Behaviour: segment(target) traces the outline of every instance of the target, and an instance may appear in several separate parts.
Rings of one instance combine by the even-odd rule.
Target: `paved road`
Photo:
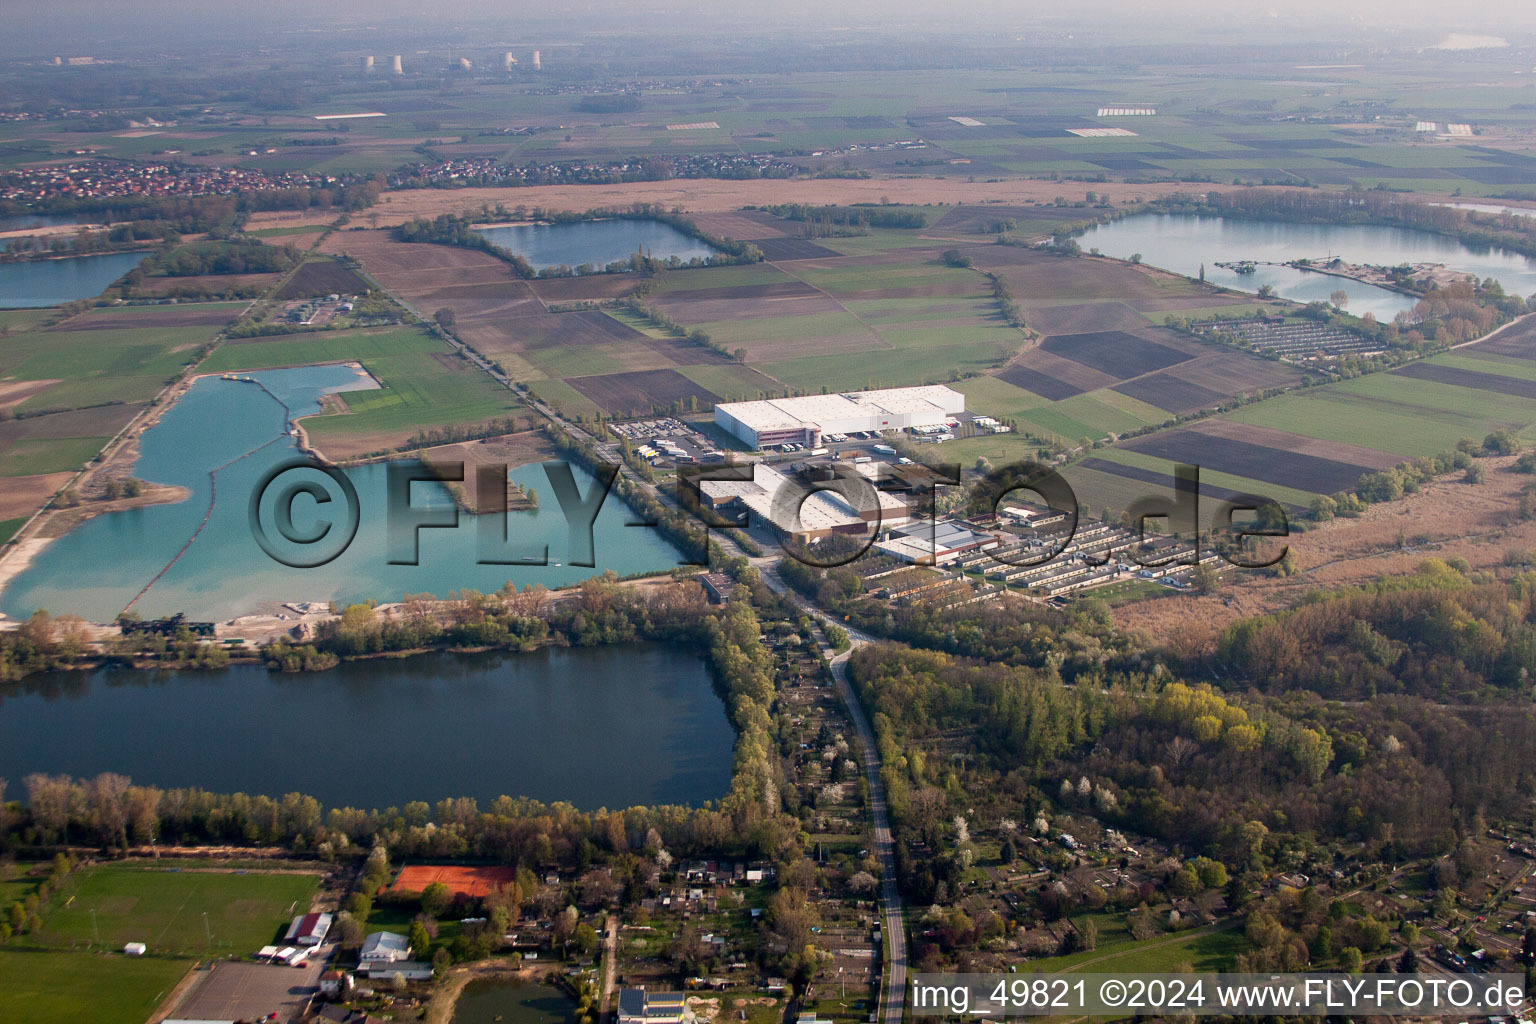
[[[829,658],[837,691],[845,705],[863,750],[862,762],[868,784],[870,810],[876,855],[882,870],[882,937],[887,955],[879,1011],[883,1024],[900,1024],[904,1013],[907,958],[905,927],[900,893],[896,883],[896,869],[886,793],[880,773],[880,760],[872,729],[846,675],[846,662],[853,649],[874,641],[857,630],[849,629],[850,650],[836,656],[822,636],[823,653]],[[584,440],[603,449],[605,443],[568,420],[496,369],[491,363],[450,335],[447,341],[486,374],[519,394],[532,409]],[[818,612],[783,582],[776,569],[777,557],[769,555],[751,557],[728,536],[713,530],[710,534],[728,553],[748,558],[759,570],[765,583],[777,593],[786,595],[809,614]],[[619,459],[619,472],[666,505],[678,506],[673,494],[642,478]],[[419,317],[424,315],[363,271],[363,277]],[[606,975],[602,999],[606,1004],[609,985]],[[617,922],[610,922],[610,936],[617,932]]]
[[[863,751],[861,759],[869,790],[869,806],[876,855],[882,870],[881,903],[882,938],[886,955],[879,1016],[883,1024],[900,1024],[904,1013],[908,960],[903,909],[897,879],[893,836],[877,747],[872,728],[847,676],[847,662],[853,651],[874,639],[856,630],[848,629],[850,650],[835,655],[823,637],[823,651],[830,661],[836,689],[847,710]],[[764,564],[768,559],[753,559],[759,566],[764,582],[777,593],[788,597],[809,613],[817,612],[782,580],[774,566]]]

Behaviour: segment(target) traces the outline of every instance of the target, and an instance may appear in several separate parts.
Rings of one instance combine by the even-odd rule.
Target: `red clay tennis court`
[[[517,876],[515,868],[507,866],[409,865],[403,868],[391,888],[395,892],[419,893],[432,883],[441,882],[454,894],[477,898],[483,897],[504,886],[512,884]]]

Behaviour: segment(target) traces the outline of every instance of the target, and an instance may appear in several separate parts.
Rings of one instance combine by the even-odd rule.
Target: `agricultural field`
[[[96,944],[109,949],[120,949],[126,942],[143,941],[155,955],[203,953],[211,934],[214,951],[242,954],[269,942],[294,913],[307,912],[311,898],[318,888],[318,876],[306,874],[248,873],[224,870],[179,870],[137,865],[97,865],[78,870],[43,909],[44,929],[28,941],[41,946],[77,948]]]
[[[89,461],[209,344],[242,307],[237,303],[201,303],[170,306],[101,307],[55,323],[57,310],[28,310],[0,315],[0,470],[0,521],[29,516]]]
[[[202,303],[170,306],[100,307],[52,324],[35,320],[11,331],[0,348],[0,405],[21,414],[148,400],[156,394],[234,319],[242,306],[237,303]]]
[[[75,953],[16,948],[0,949],[0,1016],[10,1024],[52,1024],[63,1021],[90,1021],[94,1024],[142,1024],[189,969],[192,960],[149,956],[132,958],[118,953]]]
[[[526,411],[514,394],[450,350],[445,343],[417,327],[366,331],[339,332],[245,340],[220,346],[199,368],[202,373],[218,373],[357,360],[381,385],[380,389],[351,392],[331,399],[327,411],[303,421],[312,441],[332,458],[343,458],[399,446],[424,428],[477,424]]]
[[[1233,492],[1266,495],[1294,509],[1305,508],[1314,496],[1353,488],[1361,475],[1417,458],[1450,450],[1467,437],[1479,442],[1492,431],[1510,429],[1530,441],[1536,431],[1536,383],[1527,360],[1536,359],[1536,328],[1523,324],[1492,339],[1388,371],[1288,393],[1240,407],[1227,414],[1148,434],[1098,450],[1068,469],[1066,476],[1089,505],[1122,507],[1123,502],[1144,493],[1169,494],[1174,463],[1199,465],[1203,497],[1219,499]],[[948,446],[961,455],[960,444],[994,444],[998,439],[988,438]],[[1025,419],[1037,410],[1024,409],[1018,415]]]

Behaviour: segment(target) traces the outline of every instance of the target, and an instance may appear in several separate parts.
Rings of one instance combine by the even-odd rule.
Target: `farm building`
[[[617,1018],[617,1024],[687,1024],[693,1020],[694,1014],[685,1007],[685,994],[678,992],[649,992],[642,988],[625,988],[620,991]]]
[[[375,932],[366,937],[360,953],[360,962],[371,967],[408,960],[411,954],[411,947],[407,937],[398,933],[386,932]]]
[[[942,385],[924,386],[720,404],[715,406],[715,424],[754,448],[791,443],[818,445],[823,434],[902,429],[943,424],[947,418],[965,410],[965,395]]]
[[[333,916],[328,913],[310,913],[296,916],[285,935],[285,941],[291,944],[303,947],[320,945],[325,939],[333,922]]]

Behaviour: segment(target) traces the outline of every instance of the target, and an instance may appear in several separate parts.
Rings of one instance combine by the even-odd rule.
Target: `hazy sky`
[[[590,33],[663,31],[675,25],[713,36],[790,29],[877,31],[919,27],[938,35],[993,30],[1017,31],[1032,25],[1053,32],[1077,32],[1107,41],[1134,41],[1138,26],[1162,35],[1183,27],[1196,43],[1201,25],[1240,32],[1246,24],[1264,42],[1288,30],[1323,31],[1348,41],[1354,32],[1396,39],[1429,31],[1494,33],[1518,42],[1536,34],[1536,3],[1531,0],[1485,0],[1472,4],[1448,4],[1441,0],[1097,0],[827,0],[562,0],[546,5],[496,0],[275,0],[0,0],[6,31],[0,48],[17,53],[90,44],[94,49],[116,42],[138,49],[161,40],[169,50],[181,39],[232,43],[330,26],[342,33],[370,26],[399,32],[408,20],[441,34],[485,24],[570,38]]]

